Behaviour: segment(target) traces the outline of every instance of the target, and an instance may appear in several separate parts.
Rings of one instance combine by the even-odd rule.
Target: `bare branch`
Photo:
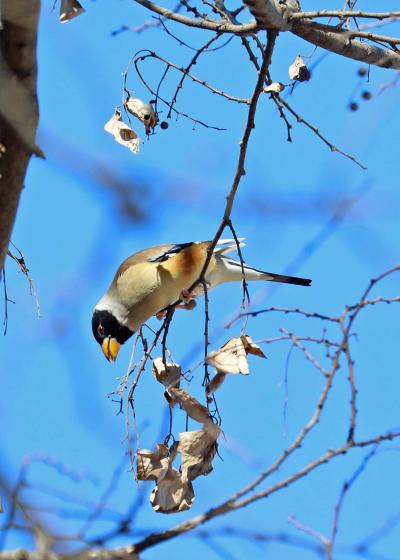
[[[244,24],[234,24],[224,21],[197,19],[190,18],[184,15],[167,9],[149,0],[133,0],[136,2],[146,8],[166,18],[188,26],[207,30],[225,33],[233,33],[239,35],[251,33],[257,30],[258,26],[255,21]]]

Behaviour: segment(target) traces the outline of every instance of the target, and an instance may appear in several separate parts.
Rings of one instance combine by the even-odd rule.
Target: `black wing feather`
[[[149,262],[163,262],[174,256],[179,253],[186,248],[194,244],[192,243],[194,242],[190,242],[186,243],[176,244],[174,246],[164,253],[154,258],[148,259]]]

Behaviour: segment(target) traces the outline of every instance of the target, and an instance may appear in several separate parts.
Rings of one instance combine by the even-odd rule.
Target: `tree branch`
[[[281,31],[287,30],[291,28],[290,18],[292,13],[299,10],[299,5],[297,0],[284,0],[284,3],[280,0],[244,0],[244,2],[249,9],[251,13],[255,18],[259,26],[265,29],[273,29]]]
[[[0,264],[1,271],[14,222],[27,166],[32,154],[43,155],[35,145],[35,137],[38,118],[38,107],[36,93],[37,68],[36,63],[36,35],[40,4],[39,0],[3,0],[3,29],[0,33],[0,80],[2,84],[0,91]]]
[[[294,21],[291,32],[316,46],[321,47],[329,51],[364,63],[386,68],[400,69],[400,54],[390,50],[378,47],[369,43],[353,40],[354,35],[353,32],[342,29],[332,26],[309,22],[302,22]]]
[[[299,12],[292,14],[291,17],[292,20],[307,19],[311,19],[320,17],[324,17],[329,18],[336,17],[341,19],[354,18],[361,18],[376,19],[381,20],[389,18],[400,18],[400,12],[396,11],[388,12],[367,12],[359,10],[320,10],[322,11]]]
[[[248,7],[256,19],[243,24],[232,23],[226,20],[220,21],[201,18],[192,18],[167,9],[149,0],[134,0],[139,4],[153,12],[166,18],[188,26],[223,33],[231,33],[239,36],[248,35],[263,29],[274,29],[280,31],[290,31],[299,37],[315,45],[342,56],[362,62],[386,68],[400,69],[400,55],[396,52],[363,42],[354,39],[356,32],[349,31],[344,29],[312,22],[306,17],[324,17],[328,15],[340,17],[356,17],[359,13],[361,17],[383,19],[389,17],[396,17],[400,12],[384,12],[380,13],[324,11],[318,12],[299,12],[297,0],[288,0],[284,5],[278,4],[278,0],[244,0],[244,4]],[[386,38],[386,42],[397,45],[397,39]],[[366,34],[366,38],[373,39],[373,37]]]
[[[158,14],[167,19],[192,27],[213,31],[219,31],[223,33],[231,33],[239,35],[251,33],[258,29],[258,25],[254,20],[244,24],[233,24],[229,22],[205,19],[195,19],[167,9],[149,0],[134,0],[134,1],[153,12]]]

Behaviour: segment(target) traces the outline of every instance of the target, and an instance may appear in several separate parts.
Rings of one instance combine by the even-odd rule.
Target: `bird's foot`
[[[179,299],[186,305],[193,301],[193,297],[192,293],[188,290],[187,289],[183,289],[180,294],[180,298]]]
[[[168,310],[164,309],[159,311],[155,315],[158,320],[163,320],[165,318],[167,311]]]
[[[192,299],[186,303],[178,304],[175,307],[179,309],[192,310],[196,307],[197,304],[195,300],[193,299]]]

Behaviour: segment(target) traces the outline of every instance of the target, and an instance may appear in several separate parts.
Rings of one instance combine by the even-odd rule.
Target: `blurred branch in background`
[[[148,210],[152,200],[153,187],[150,182],[137,175],[127,178],[119,171],[117,166],[105,158],[94,157],[60,135],[49,129],[40,130],[40,140],[45,149],[48,163],[62,169],[64,173],[76,177],[78,184],[87,185],[100,194],[108,193],[117,212],[118,219],[130,222],[144,222],[149,219]],[[99,200],[104,200],[103,196],[99,196]]]

